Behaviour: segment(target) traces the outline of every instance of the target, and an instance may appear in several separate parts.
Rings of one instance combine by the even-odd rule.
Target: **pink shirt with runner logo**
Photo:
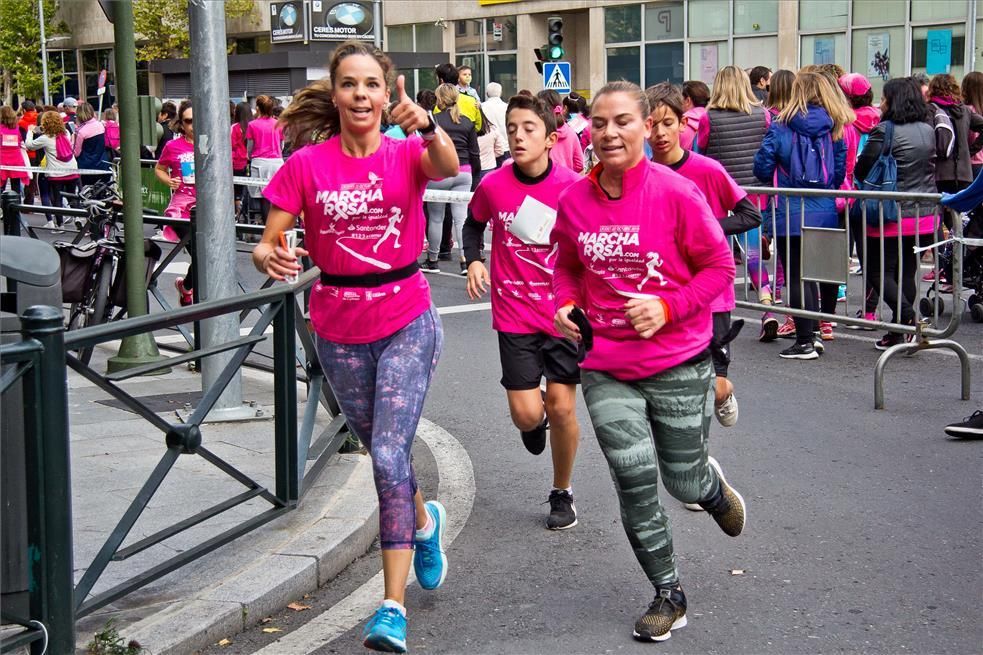
[[[277,159],[282,158],[282,129],[277,127],[277,120],[271,117],[261,117],[250,122],[246,130],[246,138],[253,141],[252,158],[264,158]]]
[[[715,219],[722,220],[747,194],[730,176],[718,161],[691,151],[682,165],[674,171],[695,183],[705,198]],[[729,312],[736,307],[735,287],[731,285],[713,299],[710,305],[712,313]],[[730,255],[730,247],[725,248]]]
[[[333,275],[381,274],[416,263],[426,227],[422,198],[428,180],[420,167],[424,146],[421,137],[395,139],[382,135],[379,150],[361,159],[344,154],[339,136],[294,152],[266,186],[264,196],[274,205],[294,215],[303,215],[306,247],[322,272]],[[363,345],[397,333],[431,306],[430,288],[420,271],[410,277],[377,287],[343,287],[314,284],[310,306],[311,319],[317,334],[328,341]]]
[[[560,192],[583,177],[564,166],[553,164],[547,177],[539,183],[529,184],[517,178],[513,162],[483,177],[470,203],[473,218],[480,222],[492,222],[492,243],[490,268],[493,329],[503,332],[518,334],[544,333],[560,337],[553,324],[555,305],[552,289],[553,268],[557,250],[555,245],[526,244],[507,230],[527,197],[537,200],[555,211]]]
[[[158,164],[167,168],[171,177],[180,179],[181,183],[174,194],[182,194],[194,197],[196,193],[195,186],[195,172],[194,145],[182,136],[180,136],[167,142],[162,151]]]

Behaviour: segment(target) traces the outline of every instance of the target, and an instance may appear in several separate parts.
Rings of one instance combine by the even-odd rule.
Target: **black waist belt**
[[[406,266],[383,273],[377,274],[353,275],[332,275],[321,272],[320,279],[322,285],[342,287],[376,287],[407,278],[419,271],[419,265],[416,261]]]

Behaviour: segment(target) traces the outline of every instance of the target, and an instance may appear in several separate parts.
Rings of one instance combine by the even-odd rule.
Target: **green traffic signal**
[[[549,47],[549,58],[552,60],[562,60],[565,54],[565,50],[561,47],[563,46],[556,45]]]
[[[562,17],[556,16],[552,16],[547,19],[547,35],[548,47],[547,51],[548,59],[552,61],[557,61],[563,59],[566,50],[562,47],[563,39],[563,21]]]

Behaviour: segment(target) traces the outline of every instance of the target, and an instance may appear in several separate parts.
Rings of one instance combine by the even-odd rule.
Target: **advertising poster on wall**
[[[831,64],[835,63],[835,39],[826,37],[816,37],[814,43],[814,59],[813,64],[818,65]]]
[[[875,77],[879,77],[887,81],[890,77],[890,33],[884,33],[870,34],[867,38],[867,77],[871,78]]]
[[[947,29],[927,30],[926,55],[926,71],[927,75],[946,74],[950,72],[952,53],[952,29]]]
[[[271,26],[270,39],[272,43],[281,43],[306,41],[306,12],[304,2],[297,0],[283,2],[275,2],[270,4],[271,20]]]
[[[369,40],[374,40],[373,17],[373,10],[371,1],[351,1],[311,0],[311,41],[341,41],[350,39]]]
[[[711,45],[704,45],[700,47],[700,80],[709,85],[712,85],[718,69],[718,47],[715,43]]]

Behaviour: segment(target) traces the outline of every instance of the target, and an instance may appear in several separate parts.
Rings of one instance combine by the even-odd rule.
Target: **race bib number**
[[[555,224],[557,212],[552,208],[530,196],[526,196],[508,227],[508,231],[524,243],[532,245],[549,245],[551,232]]]

